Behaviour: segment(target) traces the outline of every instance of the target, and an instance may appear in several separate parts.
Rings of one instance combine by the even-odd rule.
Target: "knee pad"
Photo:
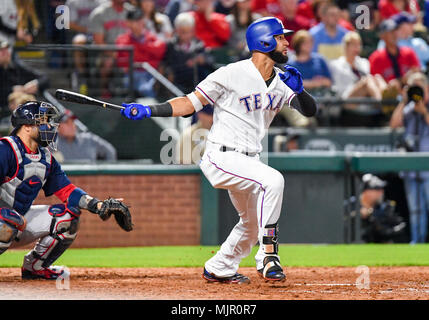
[[[266,225],[264,229],[263,237],[262,241],[263,249],[264,253],[267,254],[277,255],[278,253],[278,223],[274,224]]]
[[[26,224],[26,219],[21,215],[13,210],[6,208],[0,208],[0,255],[7,250],[11,244],[13,240],[15,240],[25,228]]]
[[[79,209],[74,207],[63,205],[65,204],[57,204],[49,207],[48,212],[52,216],[52,220],[50,228],[50,235],[54,238],[60,241],[65,240],[74,240],[77,234],[79,223],[79,218],[81,213]]]

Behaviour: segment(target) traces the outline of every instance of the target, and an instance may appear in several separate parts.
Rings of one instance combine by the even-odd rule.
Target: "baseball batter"
[[[274,117],[283,107],[293,107],[307,117],[314,116],[317,110],[314,99],[304,90],[301,75],[295,68],[285,65],[285,73],[273,65],[284,64],[288,61],[287,52],[288,43],[285,37],[293,32],[285,29],[280,20],[271,16],[254,21],[247,29],[246,38],[249,49],[252,53],[251,58],[222,67],[211,74],[197,86],[195,91],[183,97],[174,98],[163,104],[147,106],[136,104],[122,104],[126,108],[120,112],[128,118],[135,120],[156,116],[186,116],[201,110],[204,105],[210,104],[214,106],[214,119],[208,138],[206,150],[200,163],[201,170],[215,188],[227,189],[232,202],[238,212],[240,219],[218,252],[204,265],[203,278],[211,282],[236,283],[250,283],[249,278],[237,272],[241,260],[249,254],[253,246],[259,241],[260,247],[255,258],[257,270],[262,277],[269,281],[284,281],[285,277],[278,253],[278,228],[277,224],[281,210],[284,186],[284,179],[281,173],[261,162],[258,157],[262,149],[261,141]],[[136,115],[131,112],[135,109],[139,110]]]
[[[4,253],[14,241],[19,245],[25,245],[38,240],[34,248],[24,258],[22,269],[22,279],[43,279],[54,280],[61,276],[66,277],[64,268],[52,265],[72,243],[76,237],[82,208],[100,216],[101,220],[106,220],[113,214],[120,227],[128,232],[132,230],[131,216],[128,209],[119,199],[109,199],[102,201],[90,196],[84,191],[72,184],[53,156],[50,149],[55,149],[59,114],[58,110],[53,106],[45,102],[31,101],[21,105],[13,112],[11,121],[14,128],[10,136],[0,138],[0,254]],[[55,205],[31,205],[42,188],[46,196],[55,195],[63,202]]]

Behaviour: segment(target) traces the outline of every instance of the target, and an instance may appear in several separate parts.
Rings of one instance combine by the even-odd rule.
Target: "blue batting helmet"
[[[273,17],[265,17],[257,20],[250,24],[246,32],[246,38],[249,51],[258,51],[266,53],[272,51],[276,48],[277,44],[276,39],[275,41],[274,36],[283,34],[286,36],[291,34],[295,31],[289,30],[284,28],[283,24],[280,19]]]

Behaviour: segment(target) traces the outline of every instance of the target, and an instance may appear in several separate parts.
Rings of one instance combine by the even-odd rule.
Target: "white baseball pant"
[[[265,226],[277,223],[281,212],[284,186],[284,179],[281,173],[261,162],[258,155],[252,157],[236,151],[220,151],[221,145],[208,141],[206,150],[199,165],[202,171],[214,188],[227,189],[232,202],[239,215],[240,219],[216,255],[206,262],[205,267],[208,272],[220,277],[226,277],[233,276],[237,271],[241,260],[250,254],[252,248],[259,240],[261,244]],[[265,255],[262,244],[257,253],[255,257],[257,270],[263,269],[263,262]]]

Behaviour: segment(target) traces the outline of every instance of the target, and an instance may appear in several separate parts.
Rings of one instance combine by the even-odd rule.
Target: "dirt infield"
[[[411,299],[429,299],[429,267],[371,267],[369,271],[370,289],[357,289],[356,280],[359,276],[355,268],[300,268],[286,268],[288,280],[280,284],[269,284],[260,279],[254,268],[243,268],[238,270],[251,278],[251,284],[245,285],[237,285],[213,283],[206,283],[201,277],[201,268],[135,268],[131,269],[77,268],[71,268],[70,290],[58,290],[55,281],[46,281],[40,280],[24,281],[20,279],[20,270],[16,268],[0,268],[0,299],[82,299],[86,300],[109,299],[151,299],[162,300],[176,299],[183,300],[216,299],[221,300],[244,299],[260,300],[269,299]]]

